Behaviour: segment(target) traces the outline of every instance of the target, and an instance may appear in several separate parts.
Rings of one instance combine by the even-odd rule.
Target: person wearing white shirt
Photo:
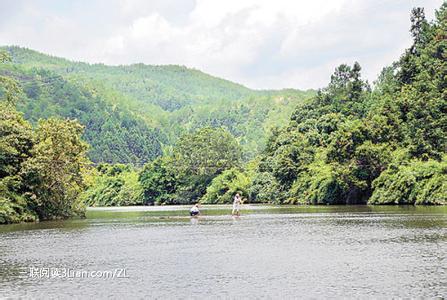
[[[240,216],[240,206],[242,202],[241,197],[238,192],[235,196],[234,198],[233,205],[232,215]]]
[[[200,214],[199,206],[200,205],[196,204],[190,209],[190,216],[196,216]]]

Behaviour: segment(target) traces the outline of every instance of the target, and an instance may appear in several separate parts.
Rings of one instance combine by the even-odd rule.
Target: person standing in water
[[[235,216],[233,215],[239,216],[240,214],[240,206],[242,202],[241,197],[237,192],[235,196],[234,198],[233,205],[232,215]]]
[[[200,214],[199,205],[197,202],[190,210],[190,216],[198,216]]]

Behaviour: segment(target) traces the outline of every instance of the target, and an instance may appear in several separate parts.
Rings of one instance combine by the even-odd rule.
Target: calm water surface
[[[379,207],[357,206],[300,207],[246,206],[240,218],[232,218],[229,214],[230,206],[204,207],[204,215],[194,220],[187,216],[187,207],[141,207],[105,209],[97,208],[88,210],[87,219],[0,226],[0,297],[51,298],[227,298],[325,298],[432,297],[447,297],[447,207]],[[30,267],[74,272],[72,278],[30,276]],[[114,271],[119,278],[80,278],[79,272],[87,272]]]

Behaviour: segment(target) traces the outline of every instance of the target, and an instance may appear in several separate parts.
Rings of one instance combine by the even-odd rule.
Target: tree
[[[14,176],[19,173],[22,164],[26,159],[30,157],[30,152],[34,143],[34,139],[31,125],[23,119],[22,115],[4,104],[0,104],[0,179],[10,176]]]
[[[447,156],[441,162],[433,160],[424,161],[416,160],[412,160],[404,164],[400,162],[392,164],[373,182],[374,191],[369,201],[370,204],[434,204],[443,205],[447,204]]]
[[[187,175],[209,176],[213,176],[218,174],[225,170],[238,165],[241,161],[241,149],[235,138],[226,130],[222,128],[213,128],[207,127],[198,130],[194,133],[183,135],[179,140],[174,150],[174,157],[176,168],[183,173]]]
[[[251,179],[248,173],[242,171],[237,168],[233,168],[223,172],[212,180],[210,185],[206,188],[206,194],[201,198],[200,202],[208,204],[221,203],[232,203],[234,195],[238,193],[243,197],[249,197],[248,189],[251,183]]]
[[[115,206],[138,205],[143,205],[143,191],[138,179],[138,172],[128,165],[120,164],[111,165],[107,164],[101,164],[91,172],[89,180],[90,184],[87,190],[80,195],[82,202],[89,206]]]
[[[169,203],[176,196],[174,196],[177,189],[178,181],[178,177],[174,168],[170,157],[160,157],[145,165],[139,176],[139,181],[143,189],[144,203],[152,205],[155,204]]]
[[[36,142],[31,151],[32,156],[24,164],[21,174],[29,190],[26,195],[33,210],[36,211],[40,219],[49,219],[63,217],[68,217],[76,213],[82,214],[83,210],[82,204],[78,202],[78,197],[85,187],[82,174],[83,169],[87,167],[88,161],[86,158],[87,145],[81,138],[83,128],[78,122],[71,120],[66,120],[51,119],[47,120],[41,120],[36,131]]]
[[[410,18],[411,22],[411,26],[410,31],[413,38],[413,44],[409,51],[413,54],[418,54],[418,47],[424,47],[427,37],[425,36],[428,25],[425,16],[424,8],[417,7],[412,9]]]
[[[32,130],[31,125],[23,119],[22,115],[6,104],[0,102],[0,224],[25,221],[33,221],[37,218],[34,213],[29,209],[26,199],[21,195],[26,191],[26,186],[19,175],[22,169],[24,162],[31,156],[31,152],[34,142],[34,136]]]
[[[269,172],[258,172],[254,175],[251,186],[249,188],[249,197],[251,202],[260,203],[276,203],[278,204],[282,202],[281,187],[274,176]]]
[[[222,128],[202,128],[193,133],[182,136],[174,149],[173,158],[174,169],[178,172],[180,184],[176,192],[176,198],[178,202],[183,201],[196,201],[202,197],[206,192],[206,188],[214,177],[226,170],[239,165],[241,161],[242,155],[241,149],[236,139],[226,130]]]
[[[194,202],[199,200],[206,192],[207,187],[214,178],[226,170],[238,166],[241,161],[241,149],[237,141],[229,132],[222,128],[207,128],[200,129],[195,132],[183,135],[173,149],[172,155],[169,155],[156,159],[150,163],[146,164],[139,176],[139,180],[143,188],[145,203],[150,204],[177,204]]]
[[[22,93],[22,91],[17,81],[12,78],[8,76],[0,76],[0,100],[4,101],[7,105],[14,106],[17,102],[19,98]],[[11,58],[8,53],[4,52],[5,51],[0,51],[0,64],[3,63],[11,62]]]
[[[23,164],[30,156],[31,149],[34,143],[34,138],[31,125],[23,119],[23,116],[15,110],[13,106],[17,100],[20,93],[19,87],[16,81],[11,78],[4,76],[0,76],[0,224],[25,221],[34,221],[37,217],[29,208],[26,200],[22,195],[26,188],[22,181],[20,174]],[[8,62],[11,58],[5,53],[0,51],[0,63]]]

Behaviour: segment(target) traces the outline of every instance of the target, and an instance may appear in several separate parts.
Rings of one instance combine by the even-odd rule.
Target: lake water
[[[231,218],[229,206],[203,207],[203,215],[195,220],[187,216],[188,207],[145,207],[89,209],[87,219],[0,226],[0,297],[53,298],[236,298],[312,298],[345,297],[352,298],[405,297],[418,298],[447,297],[447,207],[406,207],[334,206],[312,207],[245,206],[240,218]]]

